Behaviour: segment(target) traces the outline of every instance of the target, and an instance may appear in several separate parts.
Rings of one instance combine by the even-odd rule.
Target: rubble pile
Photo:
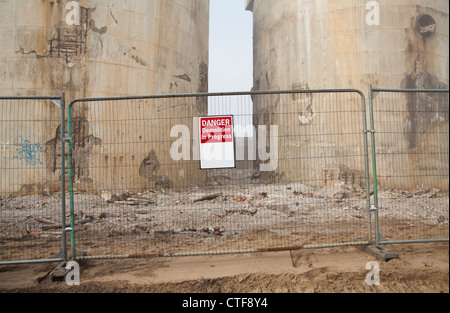
[[[331,222],[344,222],[355,227],[365,227],[367,216],[366,190],[340,184],[321,188],[298,184],[279,184],[264,185],[228,186],[218,186],[206,188],[196,187],[174,190],[148,190],[135,193],[127,191],[103,191],[99,196],[76,192],[74,196],[75,209],[74,220],[78,235],[90,235],[101,234],[107,236],[133,235],[196,234],[204,239],[209,236],[230,238],[256,230],[271,230],[283,235],[297,230],[321,231],[324,225]],[[0,199],[0,238],[57,237],[61,235],[61,219],[60,194],[50,194],[46,189],[42,195],[4,198]],[[430,224],[439,224],[448,223],[448,193],[437,189],[421,189],[410,191],[388,190],[379,192],[379,216],[403,221],[412,224],[417,221]],[[67,204],[66,213],[66,225],[70,225],[70,210]]]

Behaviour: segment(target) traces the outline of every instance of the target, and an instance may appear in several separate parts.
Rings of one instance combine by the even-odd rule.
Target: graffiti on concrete
[[[22,164],[24,164],[28,166],[32,166],[43,165],[43,163],[41,160],[41,154],[44,150],[40,143],[31,143],[30,140],[24,139],[21,135],[15,138],[14,144],[17,150],[17,155],[13,156],[13,160],[20,160]]]

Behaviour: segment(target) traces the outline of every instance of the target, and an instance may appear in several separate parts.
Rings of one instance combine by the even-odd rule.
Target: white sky
[[[253,17],[251,12],[245,10],[245,0],[210,0],[210,34],[209,49],[210,53],[209,60],[209,92],[228,92],[251,91],[253,84]],[[253,108],[250,96],[234,96],[232,97],[219,97],[210,99],[208,107],[208,115],[234,115],[235,135],[239,137],[253,136],[252,120]],[[242,126],[241,130],[235,126]]]
[[[251,12],[245,10],[245,0],[210,0],[210,40],[209,79],[209,92],[250,91],[253,85],[253,45],[252,41],[253,33],[253,17]]]

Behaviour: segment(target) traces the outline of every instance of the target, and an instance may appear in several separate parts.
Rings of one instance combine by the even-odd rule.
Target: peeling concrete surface
[[[67,25],[66,15],[72,11],[65,8],[69,0],[51,1],[45,0],[5,0],[0,2],[0,42],[4,48],[0,52],[0,95],[60,95],[64,90],[67,103],[76,98],[151,95],[204,92],[208,91],[209,0],[128,1],[100,0],[80,0],[80,25]],[[116,113],[105,110],[93,111],[89,105],[79,104],[74,106],[72,117],[88,122],[92,132],[80,137],[81,142],[74,145],[74,156],[76,180],[80,182],[78,188],[100,189],[98,170],[91,167],[110,166],[115,177],[108,176],[112,184],[125,183],[122,178],[127,166],[133,166],[133,174],[138,174],[141,155],[137,152],[138,144],[129,148],[135,152],[129,154],[124,151],[115,151],[105,139],[109,132],[114,134],[119,131],[107,123],[98,122],[99,114],[107,118]],[[61,149],[55,132],[57,125],[49,122],[40,141],[47,144],[45,165],[46,175],[39,177],[43,180],[58,180],[58,155]],[[184,106],[170,104],[166,109],[163,104],[150,113],[149,119],[168,114],[176,118],[184,115]],[[175,173],[171,173],[166,167],[162,167],[154,183],[164,186],[170,185]],[[123,120],[132,119],[141,111],[131,112],[124,103],[117,106],[116,110]],[[206,102],[199,99],[191,104],[197,115],[206,115]],[[11,142],[20,133],[12,128],[7,134],[1,134],[0,142]],[[154,148],[159,158],[170,159],[169,151],[157,147],[156,142]],[[172,125],[155,124],[151,126],[163,130],[169,135]],[[193,163],[182,169],[193,174],[199,169]],[[17,111],[6,112],[12,120],[24,118],[15,115]],[[54,110],[54,115],[47,117],[60,122],[59,112]],[[22,131],[21,135],[28,137],[34,132],[30,127],[27,134]],[[153,143],[149,142],[144,153],[151,151]],[[148,181],[137,179],[143,187],[148,186]],[[135,131],[142,135],[146,126]],[[24,183],[29,183],[27,177],[21,177]],[[26,116],[30,121],[38,117]],[[181,169],[176,169],[177,176]],[[180,123],[191,124],[181,120]]]
[[[100,96],[123,96],[141,94],[168,94],[174,76],[180,76],[182,80],[176,91],[182,93],[195,92],[200,89],[205,90],[203,83],[204,69],[199,68],[198,64],[204,64],[208,67],[209,18],[209,0],[194,1],[180,0],[145,2],[118,3],[112,0],[80,1],[80,25],[66,25],[65,18],[70,11],[66,9],[67,0],[56,1],[27,0],[7,0],[1,2],[0,19],[5,22],[0,23],[0,39],[8,48],[0,52],[0,64],[5,70],[0,77],[0,93],[7,95],[27,95],[58,94],[64,89],[69,99]],[[85,77],[89,77],[89,83],[82,82]],[[73,79],[76,74],[80,79]]]
[[[72,135],[73,147],[73,153],[72,160],[74,181],[80,183],[92,183],[89,173],[89,165],[90,155],[94,146],[100,146],[103,141],[90,133],[89,123],[86,119],[76,118],[72,122],[73,131]],[[61,160],[61,125],[59,125],[56,132],[55,138],[49,141],[45,145],[46,165],[47,169],[54,173],[58,171],[58,175],[60,178]]]
[[[449,79],[449,1],[420,0],[416,1],[400,0],[379,3],[381,15],[380,24],[372,26],[365,22],[369,12],[361,1],[353,0],[334,1],[330,0],[313,1],[295,0],[276,1],[246,0],[246,8],[253,12],[254,26],[254,90],[266,90],[311,89],[355,88],[363,91],[368,99],[368,87],[398,89],[403,88],[448,89]],[[286,148],[281,153],[278,174],[289,179],[313,179],[322,176],[320,184],[330,184],[330,179],[338,181],[341,166],[349,167],[350,172],[360,173],[365,168],[352,158],[321,162],[315,162],[316,158],[328,156],[330,160],[361,152],[362,144],[356,142],[353,137],[331,139],[329,135],[362,130],[362,122],[358,116],[338,112],[358,110],[355,100],[327,100],[323,97],[308,98],[301,95],[298,99],[283,98],[280,105],[274,105],[263,99],[254,99],[256,118],[254,123],[288,124],[292,127],[280,127],[280,135]],[[409,95],[396,100],[398,114],[395,118],[390,114],[374,112],[378,131],[389,129],[392,124],[405,125],[404,129],[395,134],[377,136],[377,145],[387,151],[409,150],[410,156],[397,164],[410,175],[419,167],[424,175],[424,167],[432,171],[446,160],[436,160],[436,164],[429,164],[414,157],[416,147],[426,154],[440,144],[443,151],[448,151],[448,143],[442,142],[442,138],[432,132],[448,133],[448,97],[429,95]],[[402,179],[385,181],[390,187],[415,188],[419,181],[412,180],[407,187]],[[319,132],[326,135],[304,139],[309,132]],[[379,175],[391,176],[392,168],[386,167]],[[295,121],[286,117],[285,111],[295,116]],[[292,160],[294,156],[307,159],[301,162]],[[361,123],[359,127],[351,128],[348,124]],[[436,182],[436,188],[441,188],[445,182]],[[336,101],[340,101],[336,108]]]

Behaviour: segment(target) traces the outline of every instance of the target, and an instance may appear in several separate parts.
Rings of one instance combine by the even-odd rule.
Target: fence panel
[[[69,106],[70,162],[72,227],[72,250],[86,252],[89,257],[132,257],[156,255],[184,255],[230,253],[363,244],[359,239],[368,236],[369,188],[367,142],[364,95],[354,90],[321,91],[292,91],[86,99],[75,100]],[[198,118],[209,114],[233,114],[235,123],[236,169],[201,170],[199,159],[199,133]]]
[[[372,124],[375,130],[374,137],[375,141],[373,146],[376,157],[376,170],[375,177],[376,193],[374,201],[378,211],[380,242],[401,242],[448,240],[449,232],[449,105],[448,90],[402,90],[372,89],[370,93],[372,112]]]
[[[61,157],[61,127],[64,115],[59,108],[64,105],[64,96],[57,97],[0,97],[0,253],[0,264],[53,261],[63,259],[65,255],[63,248],[64,237],[62,216],[61,175],[61,166],[64,161]]]

